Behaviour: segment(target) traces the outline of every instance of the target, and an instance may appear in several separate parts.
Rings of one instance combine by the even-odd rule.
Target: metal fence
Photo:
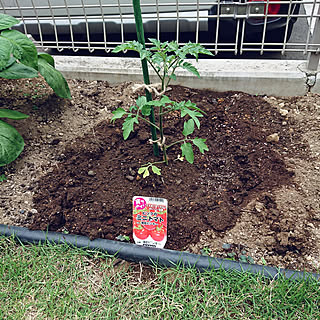
[[[320,0],[268,0],[264,1],[254,0],[223,1],[219,0],[206,1],[202,0],[141,0],[141,5],[146,36],[163,40],[176,40],[181,44],[191,41],[200,43],[216,54],[220,52],[231,52],[239,55],[252,51],[263,53],[272,51],[284,54],[290,52],[298,52],[308,56],[308,68],[315,71],[318,66],[320,42],[319,6]],[[125,41],[135,39],[135,26],[132,5],[132,0],[0,0],[0,12],[15,16],[22,22],[17,28],[27,34],[31,34],[40,46],[60,51],[68,49],[75,51],[86,49],[91,52],[95,50],[104,50],[107,54],[117,45]]]

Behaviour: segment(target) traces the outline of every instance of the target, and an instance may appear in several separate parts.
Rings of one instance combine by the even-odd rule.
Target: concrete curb
[[[315,81],[309,81],[310,74],[304,71],[305,62],[300,60],[244,60],[222,59],[205,59],[198,62],[194,60],[190,60],[199,70],[201,77],[200,79],[184,70],[177,70],[177,81],[172,81],[172,84],[178,84],[196,88],[206,88],[218,91],[242,91],[252,94],[282,96],[291,96],[304,95],[308,92],[320,93],[320,85]],[[56,68],[62,72],[67,79],[105,80],[112,84],[127,81],[133,81],[142,82],[142,75],[140,59],[136,58],[132,58],[71,56],[55,56]],[[158,82],[158,79],[153,71],[150,70],[151,82]],[[316,80],[316,75],[313,74],[311,79]]]

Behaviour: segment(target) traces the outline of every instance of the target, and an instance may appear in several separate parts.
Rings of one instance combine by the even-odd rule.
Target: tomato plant
[[[191,165],[194,161],[193,145],[199,148],[200,152],[208,151],[208,147],[205,143],[206,139],[191,137],[196,127],[200,130],[200,123],[199,119],[205,113],[198,108],[190,101],[176,102],[169,99],[165,94],[171,80],[176,80],[176,69],[181,68],[187,70],[200,78],[200,75],[196,67],[190,62],[185,60],[188,55],[194,56],[198,61],[199,54],[212,55],[212,53],[199,44],[190,42],[181,47],[176,41],[169,42],[167,41],[163,43],[156,39],[149,39],[153,46],[148,50],[145,46],[140,4],[138,0],[133,2],[137,29],[137,37],[139,41],[129,41],[118,46],[112,51],[116,53],[122,51],[132,50],[138,52],[141,60],[145,84],[140,86],[146,90],[146,97],[139,97],[136,101],[136,105],[132,106],[129,111],[122,108],[115,109],[111,122],[126,116],[122,126],[124,140],[128,139],[130,135],[134,130],[134,126],[138,124],[140,120],[149,124],[151,128],[152,134],[151,142],[156,150],[155,155],[157,155],[160,147],[163,156],[163,160],[143,165],[139,168],[138,173],[143,175],[144,178],[150,175],[149,169],[155,174],[161,175],[161,169],[156,166],[156,164],[164,163],[168,166],[167,150],[176,144],[180,144],[182,155]],[[177,141],[168,142],[164,134],[164,127],[163,123],[165,115],[178,111],[185,120],[182,133],[184,138]],[[160,92],[156,89],[157,84],[150,84],[147,63],[152,68],[160,80],[161,89]],[[156,99],[152,100],[151,92],[155,94]],[[155,108],[157,108],[157,113],[155,117]],[[160,138],[156,139],[159,132]]]

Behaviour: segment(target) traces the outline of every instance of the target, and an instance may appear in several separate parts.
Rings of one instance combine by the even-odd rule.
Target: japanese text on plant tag
[[[168,204],[167,200],[163,198],[159,198],[139,196],[135,196],[133,199],[133,238],[136,244],[151,247],[164,248],[167,240],[167,214]]]

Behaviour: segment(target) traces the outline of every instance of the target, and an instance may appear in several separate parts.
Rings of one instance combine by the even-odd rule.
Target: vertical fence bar
[[[320,8],[319,6],[318,10],[313,34],[311,42],[311,48],[317,51],[315,52],[311,52],[309,55],[307,63],[307,69],[312,71],[316,71],[318,68],[320,55],[320,45],[319,47],[320,41],[320,17],[319,19],[320,12]]]

